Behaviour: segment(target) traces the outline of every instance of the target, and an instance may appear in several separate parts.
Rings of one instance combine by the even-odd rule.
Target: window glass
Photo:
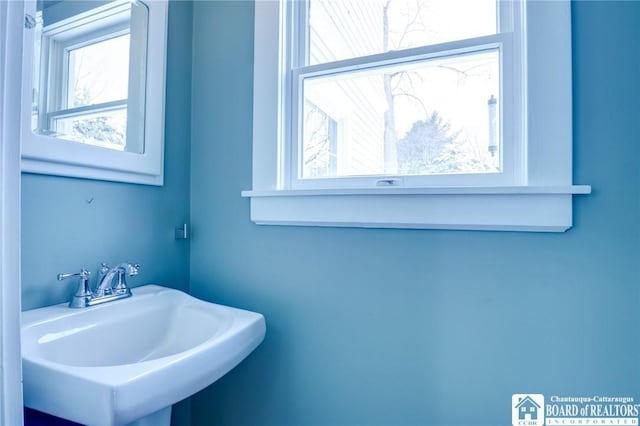
[[[53,127],[56,133],[68,140],[118,150],[124,150],[126,139],[127,113],[126,107],[120,107],[120,108],[108,111],[92,112],[65,117],[53,118]]]
[[[305,78],[302,83],[305,108],[302,117],[302,170],[300,178],[322,178],[386,174],[405,175],[421,175],[463,173],[496,173],[501,171],[499,123],[500,83],[500,62],[498,49],[492,49],[469,54],[402,63],[397,65],[359,70]],[[326,166],[333,155],[338,158],[334,167]],[[334,123],[335,129],[330,130],[329,121]]]
[[[303,154],[303,173],[305,177],[314,178],[328,176],[334,176],[336,173],[337,157],[337,122],[331,117],[317,106],[306,100],[304,110],[304,120],[305,124],[304,131],[304,136],[305,144]]]
[[[130,37],[129,33],[121,36],[111,38],[69,50],[68,57],[68,108],[99,104],[107,102],[127,99],[128,93],[129,56]]]
[[[496,33],[497,23],[497,8],[495,0],[309,0],[309,44],[308,61],[311,65],[390,51],[472,38]]]

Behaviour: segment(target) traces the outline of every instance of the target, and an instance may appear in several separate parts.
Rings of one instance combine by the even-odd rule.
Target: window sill
[[[587,185],[569,185],[565,186],[465,187],[439,188],[374,188],[368,189],[243,191],[242,196],[251,198],[251,220],[257,224],[266,225],[286,225],[386,228],[513,231],[542,232],[564,232],[572,226],[572,198],[574,194],[589,194],[592,188]]]

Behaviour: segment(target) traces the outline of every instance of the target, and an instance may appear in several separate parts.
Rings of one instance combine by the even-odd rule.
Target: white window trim
[[[164,129],[165,83],[168,6],[167,0],[144,1],[149,10],[147,44],[147,66],[145,100],[144,153],[121,151],[73,142],[31,132],[31,109],[32,83],[30,78],[23,81],[22,98],[22,172],[66,176],[162,186],[164,181]],[[33,76],[33,57],[34,31],[24,31],[23,76]],[[25,0],[25,12],[33,16],[36,14],[36,1]]]
[[[23,425],[23,405],[21,376],[22,364],[20,345],[21,327],[20,227],[20,172],[19,168],[20,150],[20,93],[22,45],[21,41],[24,22],[23,5],[18,1],[0,1],[0,425]]]
[[[473,186],[417,188],[383,187],[336,189],[309,189],[295,190],[287,185],[282,166],[287,163],[278,135],[283,134],[285,122],[278,112],[285,99],[283,85],[290,83],[280,75],[286,61],[284,43],[280,38],[280,27],[289,23],[283,22],[283,5],[280,1],[267,0],[255,2],[253,172],[252,190],[242,192],[242,196],[251,198],[251,220],[257,224],[399,228],[456,229],[561,232],[572,226],[572,195],[591,193],[590,185],[572,185],[572,128],[571,13],[569,0],[550,2],[531,2],[526,4],[526,27],[546,30],[527,33],[525,73],[527,77],[525,130],[528,142],[524,150],[525,162],[521,179],[516,186]]]

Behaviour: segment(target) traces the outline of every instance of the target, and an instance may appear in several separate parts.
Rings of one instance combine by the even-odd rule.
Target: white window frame
[[[254,74],[253,188],[241,194],[251,198],[251,220],[259,224],[369,227],[539,231],[563,232],[572,226],[572,195],[591,193],[590,185],[572,185],[571,13],[569,0],[546,2],[515,0],[506,4],[513,6],[513,28],[527,28],[527,33],[510,40],[493,36],[481,38],[487,43],[520,50],[524,59],[502,67],[522,65],[522,69],[504,73],[503,89],[520,94],[521,105],[509,105],[510,110],[522,108],[521,122],[504,118],[499,121],[517,123],[502,129],[503,141],[517,141],[504,146],[507,160],[514,167],[498,181],[468,178],[477,176],[429,176],[421,181],[400,176],[378,176],[362,179],[324,179],[301,185],[300,180],[294,179],[297,141],[285,135],[298,125],[289,121],[293,114],[299,77],[288,64],[292,64],[291,31],[293,20],[289,1],[266,0],[255,2]],[[382,63],[395,60],[396,51],[373,56]],[[324,70],[324,64],[302,68],[305,75]],[[445,47],[452,52],[465,47],[464,43],[452,42]],[[341,61],[345,69],[360,64],[361,59]],[[429,48],[411,49],[417,55],[430,55]],[[523,84],[509,80],[509,75],[522,75]],[[503,14],[512,7],[500,7]]]
[[[23,172],[84,178],[161,186],[164,182],[164,121],[166,54],[168,11],[168,0],[144,0],[143,2],[148,9],[146,80],[145,97],[138,102],[144,102],[144,152],[140,154],[132,151],[122,151],[69,141],[45,135],[34,133],[31,128],[32,90],[34,31],[24,31],[23,43],[24,51],[22,64],[24,77],[22,87],[22,111],[21,118],[22,140],[22,159],[21,164]],[[24,9],[27,14],[36,16],[36,0],[25,0]],[[101,11],[99,7],[82,15],[83,19],[92,19],[90,16]],[[109,3],[107,8],[125,4],[129,0],[122,0],[118,3]]]
[[[520,79],[513,78],[514,74],[521,74],[519,57],[522,44],[520,39],[523,23],[513,17],[519,14],[520,2],[500,1],[497,22],[500,31],[495,34],[432,45],[312,65],[304,64],[309,54],[302,43],[309,44],[307,1],[285,2],[286,8],[281,11],[284,20],[290,21],[295,17],[289,28],[281,30],[293,34],[285,44],[291,46],[286,62],[292,64],[291,83],[283,85],[284,99],[290,99],[291,108],[284,117],[284,132],[277,137],[283,144],[283,149],[290,165],[283,169],[284,187],[292,189],[319,189],[372,188],[391,179],[394,184],[406,188],[468,186],[489,186],[522,184],[524,166],[521,151],[522,145],[514,142],[523,139],[522,132],[523,125],[519,120],[522,114]],[[301,172],[301,109],[299,103],[304,102],[303,83],[306,78],[334,75],[347,72],[355,72],[359,74],[376,73],[376,69],[396,65],[413,65],[434,60],[485,52],[499,51],[502,73],[499,105],[504,119],[500,121],[502,127],[500,133],[504,142],[500,150],[500,156],[505,157],[501,173],[470,173],[411,176],[395,176],[379,175],[314,179],[300,179]]]

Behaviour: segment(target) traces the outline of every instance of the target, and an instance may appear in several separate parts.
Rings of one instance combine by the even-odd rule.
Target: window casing
[[[49,62],[38,53],[41,49],[42,33],[37,28],[23,33],[24,54],[22,60],[23,75],[35,78],[23,78],[22,87],[21,138],[22,172],[154,185],[163,185],[164,127],[164,108],[168,4],[167,0],[141,1],[118,0],[110,2],[97,2],[89,11],[85,8],[94,2],[80,2],[70,9],[78,14],[76,23],[81,24],[75,33],[67,32],[65,38],[102,29],[108,31],[112,24],[121,23],[121,10],[131,8],[129,60],[129,89],[127,95],[127,123],[135,115],[136,126],[127,125],[127,144],[124,150],[116,149],[106,149],[98,144],[84,143],[74,143],[73,139],[52,135],[39,129],[44,126],[38,124],[34,117],[41,110],[55,111],[61,107],[49,108],[34,104],[41,103],[43,92],[42,86],[48,86],[47,81],[42,84],[44,64]],[[42,31],[50,31],[48,35],[53,35],[54,27],[61,30],[70,20],[65,5],[72,5],[76,2],[53,3],[46,9],[52,12],[50,25],[42,25]],[[25,13],[35,18],[38,14],[38,1],[26,0],[24,4]],[[134,81],[132,70],[140,70],[138,83]],[[86,24],[96,24],[90,30]]]
[[[494,34],[331,61],[309,64],[308,2],[256,2],[254,81],[254,166],[253,189],[242,194],[251,198],[252,220],[257,223],[345,226],[548,231],[563,231],[571,226],[571,198],[573,193],[588,193],[591,187],[571,185],[571,81],[570,2],[539,2],[499,1],[497,8],[497,30]],[[346,161],[340,135],[344,132],[355,133],[345,120],[338,119],[334,152],[337,158],[333,175],[318,178],[304,171],[305,105],[311,103],[305,97],[305,84],[320,79],[334,80],[343,76],[363,74],[384,74],[385,70],[408,68],[481,54],[494,51],[499,63],[499,92],[485,101],[488,126],[486,151],[499,154],[499,171],[492,173],[402,173],[382,167],[371,173],[340,173]],[[501,141],[496,144],[496,133]]]

